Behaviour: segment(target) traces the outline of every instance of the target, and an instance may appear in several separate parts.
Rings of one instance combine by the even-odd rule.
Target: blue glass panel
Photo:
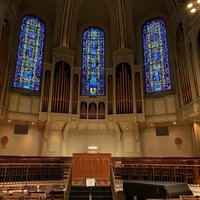
[[[36,17],[30,16],[25,16],[22,21],[20,32],[20,37],[19,41],[16,66],[14,80],[13,85],[16,89],[17,88],[34,91],[39,91],[40,89],[40,80],[42,68],[43,49],[44,47],[45,27],[43,23]]]
[[[82,87],[81,94],[87,96],[99,96],[104,95],[104,43],[104,32],[97,28],[88,28],[83,34],[83,50],[82,54],[83,58],[82,63]]]
[[[160,92],[170,90],[172,89],[171,77],[170,76],[169,61],[168,50],[167,41],[166,30],[165,26],[164,21],[159,19],[156,19],[146,23],[143,28],[143,42],[144,64],[145,74],[146,88],[146,92],[149,93],[156,92]]]

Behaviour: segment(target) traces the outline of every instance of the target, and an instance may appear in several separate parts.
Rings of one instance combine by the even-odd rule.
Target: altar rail
[[[161,181],[169,181],[186,182],[189,184],[200,184],[200,158],[179,158],[175,157],[173,158],[129,158],[113,159],[113,168],[114,174],[116,181],[127,180],[140,180]]]

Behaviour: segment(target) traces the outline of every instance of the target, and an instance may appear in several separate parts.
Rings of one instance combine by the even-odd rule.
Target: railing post
[[[7,167],[6,165],[4,176],[3,187],[4,187],[6,180],[7,168]]]
[[[194,160],[194,175],[195,183],[198,184],[199,182],[200,177],[199,174],[199,165],[198,160]]]
[[[28,175],[29,171],[28,173],[29,169],[28,165],[27,164],[26,177],[26,181],[25,185],[27,185],[28,177]]]

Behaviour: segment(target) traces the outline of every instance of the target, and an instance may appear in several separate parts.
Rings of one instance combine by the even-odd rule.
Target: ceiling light
[[[191,13],[195,13],[196,11],[200,10],[200,0],[190,0],[186,7]]]
[[[192,8],[193,6],[192,2],[191,4],[190,2],[187,6],[187,8]]]
[[[195,13],[196,12],[196,8],[192,8],[194,9],[191,9],[191,13]]]

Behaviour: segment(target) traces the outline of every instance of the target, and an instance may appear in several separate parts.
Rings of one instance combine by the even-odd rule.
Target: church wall
[[[131,131],[125,131],[123,134],[122,151],[122,156],[125,157],[136,157],[141,156],[140,147],[138,143],[138,140],[136,139],[139,139],[137,133],[135,133]]]
[[[141,156],[140,141],[138,126],[131,124],[127,123],[117,124],[109,124],[83,123],[85,122],[80,123],[75,126],[73,124],[63,123],[57,123],[47,122],[44,130],[43,145],[41,155],[50,156],[66,156],[71,157],[73,153],[84,153],[88,151],[88,146],[97,146],[98,149],[97,152],[104,153],[110,153],[114,157],[135,157]]]
[[[14,129],[15,125],[11,125],[9,126],[2,124],[0,124],[0,138],[4,137],[2,136],[7,136],[9,140],[4,149],[0,143],[0,155],[5,155],[22,156],[20,155],[29,156],[39,156],[41,152],[42,138],[42,130],[38,128],[33,126],[29,126],[28,134],[14,134]]]
[[[154,157],[169,157],[190,156],[194,156],[193,140],[192,131],[192,127],[189,125],[176,125],[174,126],[170,126],[169,129],[169,135],[167,136],[156,136],[155,128],[154,127],[143,129],[141,131],[141,140],[142,152],[142,156],[147,157],[151,156]],[[174,143],[176,138],[181,138],[182,142],[182,145],[178,146]]]
[[[117,142],[116,135],[114,130],[90,130],[86,129],[84,130],[80,130],[70,129],[68,135],[66,144],[67,152],[67,156],[72,156],[72,153],[84,153],[88,151],[88,146],[97,146],[98,148],[98,152],[103,153],[111,153],[112,156],[116,156],[117,148]]]
[[[15,93],[10,93],[9,107],[9,111],[13,112],[26,113],[33,114],[37,114],[39,113],[40,97],[34,96],[36,97],[25,96]]]
[[[67,137],[65,137],[65,142],[61,144],[62,136],[58,131],[54,130],[49,133],[48,151],[46,155],[53,155],[57,156],[61,155],[61,148],[65,150],[63,156],[72,156],[72,153],[82,153],[87,152],[89,146],[97,146],[100,153],[110,153],[114,157],[132,157],[136,156],[151,157],[168,157],[191,156],[195,156],[194,153],[193,143],[192,128],[190,125],[175,125],[169,127],[169,136],[156,136],[155,127],[151,127],[144,129],[140,129],[141,152],[141,156],[136,152],[140,151],[139,147],[137,143],[137,138],[132,131],[127,131],[123,132],[122,136],[120,141],[114,129],[106,130],[95,129],[93,130],[86,129],[80,130],[70,128],[68,132]],[[40,156],[42,151],[43,130],[37,127],[33,126],[29,126],[29,130],[27,135],[14,134],[14,125],[8,126],[4,124],[1,124],[0,129],[0,138],[6,136],[10,139],[4,149],[0,144],[0,155],[17,155],[36,156]],[[180,137],[182,141],[182,145],[175,145],[175,139]]]
[[[145,101],[145,111],[146,115],[154,115],[171,114],[176,113],[176,103],[175,96],[173,95],[168,95],[168,96],[156,98],[146,98]]]

